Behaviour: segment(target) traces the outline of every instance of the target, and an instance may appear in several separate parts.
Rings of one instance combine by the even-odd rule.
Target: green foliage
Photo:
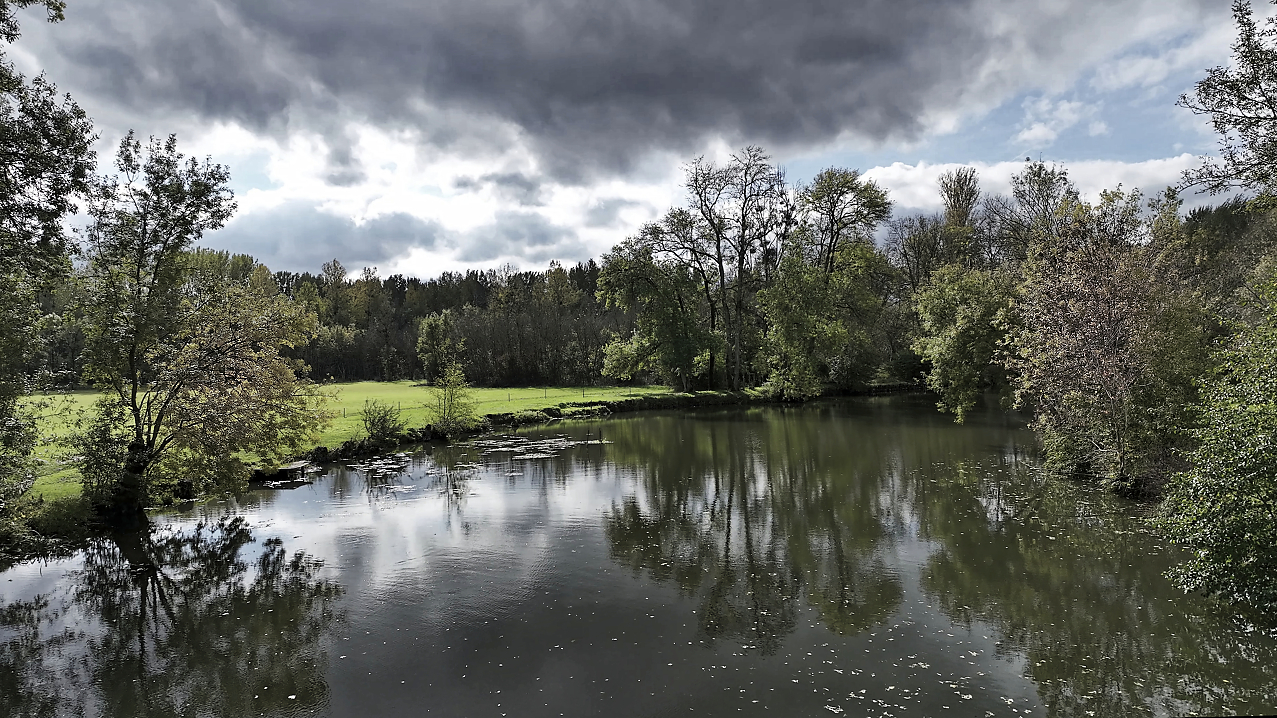
[[[31,284],[20,275],[0,272],[0,523],[12,518],[18,502],[34,481],[34,464],[32,454],[37,438],[36,424],[29,410],[19,405],[28,383],[21,364],[35,338],[37,306]]]
[[[1206,157],[1201,167],[1184,171],[1182,186],[1201,186],[1212,194],[1240,187],[1271,193],[1277,189],[1277,144],[1277,111],[1271,99],[1277,90],[1277,18],[1267,18],[1257,25],[1250,3],[1243,0],[1234,0],[1232,10],[1238,33],[1232,47],[1232,62],[1227,66],[1219,66],[1209,69],[1206,77],[1197,83],[1192,92],[1181,95],[1177,104],[1199,114],[1208,116],[1218,136],[1219,158]]]
[[[698,288],[689,269],[672,261],[655,261],[650,245],[642,241],[626,240],[604,256],[598,283],[598,295],[607,305],[621,308],[635,315],[635,329],[630,337],[615,337],[604,349],[603,375],[629,380],[645,372],[653,372],[668,384],[686,391],[704,370],[698,366],[697,358],[705,352],[719,349],[716,337],[700,322]]]
[[[858,387],[870,379],[881,362],[881,337],[877,336],[878,319],[882,311],[882,288],[874,285],[895,274],[883,255],[863,240],[844,244],[836,250],[833,264],[823,266],[804,260],[811,255],[804,233],[797,235],[782,260],[772,285],[758,293],[759,306],[768,322],[763,354],[769,370],[766,391],[786,400],[801,400],[820,394],[822,383],[831,382],[844,387]]]
[[[464,372],[457,362],[446,365],[434,384],[434,410],[433,425],[436,430],[446,435],[472,428],[478,423],[474,402]]]
[[[1157,518],[1158,525],[1173,539],[1183,543],[1190,552],[1188,559],[1169,574],[1182,589],[1213,594],[1271,612],[1277,608],[1277,371],[1277,282],[1269,281],[1261,286],[1263,320],[1255,326],[1241,329],[1235,339],[1219,352],[1217,369],[1203,383],[1200,427],[1193,433],[1199,444],[1190,454],[1191,468],[1173,479]]]
[[[839,168],[828,168],[818,173],[813,179],[811,185],[804,187],[798,192],[798,206],[805,214],[804,221],[812,241],[807,253],[813,265],[827,273],[833,273],[841,250],[849,243],[869,240],[875,228],[890,216],[892,204],[886,191],[874,181],[862,179],[858,170]]]
[[[791,252],[782,261],[778,279],[773,285],[759,293],[759,303],[769,323],[765,348],[770,372],[764,390],[783,400],[802,400],[820,394],[821,379],[828,374],[829,359],[847,340],[846,328],[834,317],[832,293],[827,272],[803,262],[799,254]]]
[[[20,34],[20,28],[13,10],[35,6],[45,6],[48,23],[64,20],[65,3],[63,0],[0,0],[0,39],[10,43],[17,40]]]
[[[1156,251],[1149,235],[1159,215],[1144,216],[1139,193],[1105,192],[1098,206],[1071,199],[1063,205],[1057,232],[1038,236],[1023,268],[1024,278],[1017,304],[1018,326],[1006,340],[1010,353],[1005,362],[1012,373],[1017,403],[1033,410],[1037,428],[1044,437],[1048,465],[1070,474],[1095,475],[1120,492],[1151,493],[1172,470],[1180,432],[1189,419],[1185,409],[1195,398],[1193,378],[1206,368],[1207,343],[1202,312],[1178,292],[1178,288],[1155,270]]]
[[[68,96],[60,98],[54,85],[41,76],[28,81],[10,65],[0,49],[0,154],[4,166],[0,174],[0,524],[13,520],[18,502],[34,480],[32,454],[37,432],[33,416],[19,405],[35,382],[28,365],[41,349],[39,293],[48,289],[70,269],[68,239],[61,221],[74,211],[74,199],[85,192],[95,163],[92,126],[85,113]],[[21,35],[15,9],[44,5],[50,23],[62,19],[63,3],[58,0],[0,0],[0,40],[11,44]]]
[[[406,425],[401,416],[400,410],[392,403],[384,403],[375,399],[366,399],[361,416],[365,433],[368,439],[376,443],[387,442],[395,439],[403,433]]]
[[[464,350],[464,340],[456,339],[456,331],[451,310],[423,316],[418,323],[417,353],[423,369],[425,382],[433,382],[447,366],[460,361]]]
[[[933,273],[928,284],[914,295],[914,306],[920,319],[923,335],[914,343],[914,350],[922,357],[928,368],[926,380],[928,386],[940,396],[939,408],[954,414],[958,422],[962,422],[984,392],[992,390],[1001,391],[1005,386],[1005,376],[998,360],[1001,344],[1006,333],[1015,292],[1013,278],[1003,271],[971,269],[952,264],[941,267]]]
[[[116,162],[122,177],[99,180],[91,204],[86,288],[82,307],[86,337],[86,375],[107,394],[81,434],[88,490],[104,507],[125,517],[136,517],[142,507],[173,494],[180,496],[241,489],[248,477],[248,456],[275,463],[308,447],[310,437],[326,417],[322,397],[296,376],[298,365],[283,354],[315,335],[315,317],[260,282],[235,281],[226,271],[211,271],[206,258],[189,250],[204,232],[222,226],[234,209],[225,168],[182,158],[171,135],[166,142],[152,140],[146,150],[131,134],[122,141]],[[122,442],[123,458],[116,467]]]
[[[115,489],[119,483],[127,455],[130,436],[128,430],[128,411],[125,404],[117,397],[102,395],[95,403],[93,409],[80,417],[73,431],[63,439],[68,449],[70,463],[79,471],[84,495],[91,503],[98,505],[108,504]]]

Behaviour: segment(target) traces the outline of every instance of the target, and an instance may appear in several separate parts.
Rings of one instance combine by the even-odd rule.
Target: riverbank
[[[318,388],[330,394],[328,408],[334,417],[315,439],[314,446],[338,447],[349,441],[359,439],[364,432],[362,413],[366,401],[376,401],[396,408],[407,426],[422,427],[430,422],[434,397],[432,388],[420,382],[404,380],[392,382],[358,382],[322,385]],[[91,390],[77,390],[37,397],[42,432],[47,436],[35,455],[43,463],[29,495],[34,499],[56,501],[77,499],[80,494],[80,478],[78,472],[65,463],[59,441],[71,432],[77,420],[92,408],[101,393]],[[538,386],[511,388],[473,388],[469,390],[476,409],[481,416],[523,415],[567,402],[590,403],[669,395],[674,393],[664,386]]]
[[[691,409],[716,406],[782,404],[775,396],[757,389],[732,392],[724,390],[677,393],[663,387],[542,387],[501,389],[485,388],[470,390],[477,406],[499,409],[482,414],[475,428],[449,436],[435,430],[430,423],[421,423],[388,440],[373,442],[361,437],[363,403],[371,399],[401,408],[401,416],[407,423],[422,422],[428,415],[429,387],[413,382],[362,382],[337,386],[335,399],[329,408],[339,415],[319,437],[315,447],[294,458],[308,462],[323,463],[365,457],[411,445],[451,442],[503,428],[552,423],[567,420],[594,418],[635,411]],[[49,470],[33,485],[24,518],[0,529],[0,565],[35,556],[49,557],[69,553],[106,527],[95,526],[92,512],[81,498],[79,477],[75,470],[55,463],[52,441],[41,448]],[[59,397],[62,413],[51,421],[53,441],[70,430],[75,412],[88,408],[97,393],[77,392]],[[887,394],[922,390],[917,384],[877,384],[853,392],[829,392],[820,397]],[[275,470],[254,471],[254,480],[277,479]],[[546,404],[557,397],[565,400]]]
[[[499,428],[545,424],[563,420],[594,418],[620,413],[650,410],[690,409],[717,406],[774,404],[785,403],[761,389],[748,389],[741,391],[718,390],[681,393],[664,391],[637,393],[611,399],[577,400],[560,402],[554,405],[483,414],[473,428],[450,435],[437,431],[432,424],[406,429],[402,434],[379,441],[351,438],[336,446],[320,445],[296,458],[303,460],[320,463],[363,457],[409,445],[453,440],[482,434]],[[899,382],[872,385],[858,390],[826,393],[812,399],[838,396],[860,396],[920,391],[920,385]],[[256,476],[262,479],[269,478],[271,472],[258,472]]]

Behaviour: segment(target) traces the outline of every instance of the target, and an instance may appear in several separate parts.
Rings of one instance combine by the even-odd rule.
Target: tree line
[[[447,272],[430,279],[397,275],[378,277],[375,267],[365,267],[353,275],[336,258],[314,272],[272,271],[251,256],[193,246],[186,261],[234,285],[281,296],[316,317],[316,334],[286,353],[305,364],[309,376],[317,382],[432,380],[439,374],[440,361],[456,355],[473,385],[489,386],[576,385],[598,382],[608,335],[628,331],[631,320],[626,312],[605,307],[595,296],[600,267],[592,260],[567,268],[554,261],[546,271],[517,271],[509,267],[485,271]],[[56,386],[81,386],[85,380],[85,339],[81,315],[90,267],[80,265],[40,295],[48,320],[41,326],[37,352],[29,356],[28,372],[41,374]]]

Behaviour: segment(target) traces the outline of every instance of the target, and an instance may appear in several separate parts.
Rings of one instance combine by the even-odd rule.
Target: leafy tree
[[[1249,1],[1233,0],[1232,11],[1239,35],[1232,45],[1232,67],[1219,66],[1209,69],[1205,78],[1197,82],[1192,92],[1181,95],[1177,104],[1198,114],[1208,116],[1219,138],[1220,158],[1203,157],[1202,166],[1184,171],[1182,186],[1199,186],[1213,194],[1237,187],[1258,190],[1270,195],[1277,190],[1277,111],[1272,99],[1277,90],[1277,18],[1269,18],[1257,25]]]
[[[18,405],[33,383],[27,366],[39,346],[40,305],[36,298],[69,270],[68,241],[61,221],[73,208],[73,198],[86,192],[95,162],[91,122],[69,96],[59,98],[55,87],[42,76],[29,81],[14,70],[0,50],[0,200],[0,522],[10,515],[34,478],[31,454],[37,435],[33,417]],[[44,6],[50,23],[63,19],[64,4],[58,0],[0,0],[0,40],[12,44],[21,34],[15,10],[36,5]]]
[[[452,362],[445,367],[434,383],[434,428],[445,435],[473,427],[477,422],[475,407],[464,372],[458,362]]]
[[[822,267],[807,264],[797,252],[788,252],[782,261],[777,282],[759,293],[759,302],[768,321],[766,351],[769,368],[769,378],[765,388],[774,395],[786,400],[803,400],[820,394],[822,379],[827,378],[831,359],[848,341],[847,328],[834,312],[834,294]]]
[[[810,185],[802,188],[798,195],[798,205],[803,214],[802,220],[810,227],[810,261],[828,274],[834,271],[839,250],[849,242],[868,240],[876,228],[891,215],[891,203],[886,192],[875,181],[862,179],[858,170],[839,168],[828,168],[817,174]]]
[[[1024,170],[1012,176],[1010,196],[990,196],[983,204],[986,225],[988,252],[992,266],[1017,266],[1026,259],[1031,245],[1036,237],[1057,235],[1060,230],[1060,224],[1066,220],[1067,214],[1060,211],[1065,204],[1076,200],[1079,195],[1065,168],[1034,161],[1026,163]]]
[[[663,221],[644,228],[643,234],[658,260],[669,258],[682,265],[700,281],[711,304],[709,315],[710,332],[722,331],[725,341],[728,388],[743,388],[754,347],[750,340],[760,335],[755,322],[754,295],[778,262],[781,239],[792,229],[794,221],[793,199],[787,190],[783,171],[770,163],[770,157],[761,148],[750,146],[733,155],[725,166],[718,166],[699,157],[686,168],[685,186],[690,206],[671,210]],[[713,375],[713,356],[709,373]]]
[[[1005,373],[999,361],[1000,346],[1005,336],[1015,292],[1014,276],[1002,270],[969,270],[952,263],[936,270],[927,285],[913,296],[914,306],[920,319],[922,335],[913,345],[927,366],[926,384],[940,396],[939,408],[954,413],[960,423],[985,391],[1003,389],[1006,385]]]
[[[920,326],[920,335],[912,346],[925,363],[927,385],[941,396],[939,406],[962,421],[985,391],[1004,391],[1007,385],[1000,347],[1016,318],[1013,309],[1023,264],[1035,237],[1056,237],[1062,216],[1060,208],[1078,196],[1064,169],[1032,161],[1011,179],[1011,196],[995,196],[979,201],[978,175],[967,167],[942,175],[939,187],[946,206],[944,217],[893,228],[889,251],[905,272],[906,281],[915,288],[912,301]]]
[[[1193,433],[1199,445],[1190,453],[1191,468],[1173,479],[1157,520],[1162,529],[1190,550],[1189,558],[1169,574],[1184,590],[1205,592],[1271,612],[1277,608],[1277,476],[1277,376],[1272,369],[1277,365],[1277,281],[1270,279],[1260,286],[1262,319],[1255,327],[1242,327],[1235,338],[1219,352],[1217,368],[1203,381],[1200,427]]]
[[[225,167],[185,159],[177,150],[175,137],[151,141],[145,151],[131,133],[121,143],[116,161],[121,177],[99,179],[91,202],[85,306],[87,376],[105,391],[97,412],[98,424],[122,414],[125,423],[111,431],[90,428],[79,436],[81,445],[97,436],[109,436],[123,446],[82,454],[85,458],[124,455],[121,464],[86,468],[85,475],[99,477],[101,484],[89,486],[97,501],[124,521],[140,520],[141,510],[177,480],[188,482],[183,491],[229,490],[247,479],[249,454],[269,462],[301,449],[324,416],[322,397],[297,376],[298,365],[281,353],[313,337],[315,318],[282,296],[253,291],[248,286],[227,282],[219,272],[197,271],[190,249],[204,232],[222,226],[234,209]]]
[[[885,249],[891,262],[900,271],[907,293],[914,294],[926,285],[934,271],[947,264],[959,263],[961,258],[953,254],[949,245],[949,234],[944,218],[940,215],[914,215],[894,218],[889,223]]]
[[[1205,315],[1200,306],[1158,266],[1158,224],[1165,221],[1177,222],[1178,200],[1153,205],[1160,210],[1148,219],[1141,214],[1139,193],[1106,192],[1097,207],[1076,201],[1064,209],[1071,218],[1059,235],[1041,238],[1024,267],[1019,329],[1007,342],[1014,349],[1008,359],[1020,403],[1031,408],[1045,445],[1048,467],[1066,475],[1098,476],[1119,492],[1154,492],[1176,465],[1181,430],[1189,420],[1184,408],[1194,400],[1193,378],[1206,367]]]
[[[831,270],[804,261],[803,232],[799,232],[789,245],[772,285],[759,292],[758,300],[768,324],[763,354],[769,368],[767,387],[778,396],[788,399],[806,399],[818,394],[824,381],[844,387],[857,387],[871,378],[881,363],[883,343],[878,331],[878,319],[885,309],[879,275],[895,275],[885,257],[864,239],[839,246]]]
[[[627,338],[616,338],[607,346],[603,371],[605,375],[628,380],[642,372],[652,371],[671,385],[687,392],[703,370],[699,363],[701,357],[714,352],[714,338],[700,322],[699,286],[687,268],[672,260],[659,261],[653,258],[651,246],[642,240],[626,240],[605,255],[598,282],[598,294],[607,306],[615,306],[632,313],[636,320],[633,335]]]
[[[424,377],[427,382],[433,382],[440,376],[446,367],[459,361],[464,350],[465,342],[455,337],[456,330],[452,312],[447,310],[420,318],[418,325],[417,353],[424,372]]]
[[[1029,406],[1047,448],[1047,463],[1066,474],[1101,476],[1111,487],[1128,493],[1154,490],[1171,469],[1177,431],[1185,424],[1184,408],[1194,400],[1193,377],[1204,368],[1206,342],[1199,315],[1155,272],[1150,220],[1142,214],[1140,194],[1105,191],[1098,206],[1071,200],[1062,211],[1067,215],[1059,234],[1041,237],[1031,251],[1018,304],[1019,326],[1007,340],[1013,351],[1007,362],[1013,373],[1018,403]]]

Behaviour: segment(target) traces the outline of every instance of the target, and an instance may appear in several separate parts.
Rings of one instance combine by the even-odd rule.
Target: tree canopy
[[[234,488],[247,480],[249,454],[269,461],[302,450],[322,414],[322,396],[296,375],[298,366],[283,354],[314,336],[315,315],[279,294],[272,282],[236,281],[191,250],[203,233],[221,226],[235,209],[225,167],[181,156],[174,138],[152,139],[145,148],[131,133],[121,143],[116,162],[120,175],[98,179],[93,194],[84,303],[86,373],[105,393],[90,423],[78,437],[82,469],[95,500],[123,516],[136,515],[166,487],[179,495]]]

